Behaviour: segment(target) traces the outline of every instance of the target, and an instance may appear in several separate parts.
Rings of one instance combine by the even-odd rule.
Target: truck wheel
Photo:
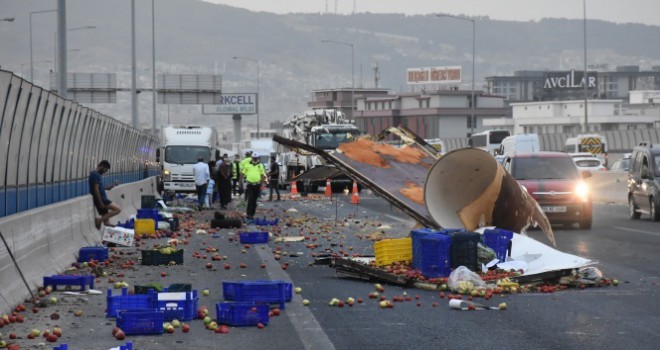
[[[649,202],[650,200],[649,206],[650,204],[650,212],[651,220],[654,221],[660,221],[660,211],[658,211],[658,206],[657,208],[656,200],[652,197],[650,197]]]
[[[628,201],[629,203],[629,215],[631,219],[638,219],[641,217],[641,213],[637,211],[638,209],[635,205],[633,200],[632,195],[629,195]]]

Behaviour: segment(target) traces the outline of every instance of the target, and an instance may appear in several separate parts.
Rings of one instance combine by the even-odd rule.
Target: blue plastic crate
[[[57,290],[57,286],[80,286],[81,291],[85,291],[88,285],[90,289],[94,289],[94,275],[53,275],[51,276],[43,276],[43,283],[44,287],[51,286],[53,290]]]
[[[156,308],[156,292],[151,291],[147,294],[139,294],[129,295],[127,288],[122,288],[121,295],[112,295],[112,289],[107,289],[106,308],[106,317],[110,318],[113,317],[117,317],[120,310],[151,310]]]
[[[438,233],[438,231],[428,228],[424,228],[411,231],[413,256],[412,264],[413,268],[417,269],[421,269],[421,247],[420,240],[427,235],[433,233]]]
[[[130,219],[125,222],[118,222],[116,226],[128,229],[134,229],[135,224],[135,220],[134,219]]]
[[[267,243],[269,238],[269,236],[268,232],[258,231],[256,232],[241,232],[239,233],[240,239],[240,243],[245,244],[252,244]]]
[[[197,290],[194,290],[189,292],[163,292],[157,293],[156,302],[156,308],[163,313],[165,321],[171,321],[175,319],[182,321],[189,321],[195,319],[199,300]]]
[[[269,307],[265,304],[256,304],[252,302],[222,302],[216,304],[217,323],[236,327],[251,326],[256,326],[259,322],[264,325],[268,325],[269,319]]]
[[[66,344],[61,344],[58,346],[56,346],[52,349],[55,350],[69,350],[68,345]]]
[[[281,309],[285,309],[285,303],[291,300],[292,296],[292,283],[279,280],[269,281],[261,280],[247,281],[235,282],[227,281],[223,282],[223,295],[225,300],[248,302],[269,303],[278,303]]]
[[[268,220],[264,218],[256,218],[251,220],[247,220],[246,224],[253,224],[259,226],[273,226],[278,224],[279,220],[279,218],[277,218],[273,220]]]
[[[421,269],[421,250],[420,239],[425,236],[429,234],[448,234],[452,232],[463,231],[465,230],[456,228],[455,229],[447,228],[440,230],[436,230],[429,228],[422,228],[420,229],[412,230],[411,232],[413,255],[412,266],[416,269]]]
[[[507,251],[511,254],[510,247],[510,242],[513,237],[513,233],[512,231],[496,228],[494,229],[488,229],[484,230],[483,236],[483,244],[494,250],[496,254],[498,259],[503,262],[506,261]]]
[[[89,261],[93,259],[100,261],[104,261],[108,259],[108,248],[103,246],[97,246],[93,247],[84,247],[79,250],[78,262],[80,263]]]
[[[163,312],[155,310],[122,310],[118,312],[116,323],[116,326],[123,330],[126,335],[140,335],[163,334],[163,324],[164,320],[163,316]]]
[[[429,234],[421,238],[420,241],[421,264],[420,269],[424,276],[428,278],[447,277],[451,272],[451,261],[450,257],[451,237],[446,235],[435,233],[437,234]]]

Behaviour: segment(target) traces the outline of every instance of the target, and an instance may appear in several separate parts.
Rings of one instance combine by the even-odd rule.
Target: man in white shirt
[[[208,164],[204,162],[204,158],[200,156],[197,163],[193,166],[193,175],[195,180],[196,190],[198,197],[198,206],[199,210],[202,210],[204,205],[207,188],[208,183],[210,179],[210,173]]]

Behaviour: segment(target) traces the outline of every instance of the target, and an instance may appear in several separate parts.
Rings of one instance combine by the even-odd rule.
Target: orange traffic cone
[[[357,183],[355,180],[353,183],[353,187],[351,200],[351,204],[359,204],[359,196]]]
[[[331,197],[332,195],[332,190],[331,186],[330,179],[326,179],[325,192],[326,197]]]
[[[295,196],[299,195],[297,188],[297,181],[294,180],[291,185],[291,190],[290,194],[291,196]]]

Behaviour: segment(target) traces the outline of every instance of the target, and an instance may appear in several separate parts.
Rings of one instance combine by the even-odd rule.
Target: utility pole
[[[66,26],[66,0],[58,0],[58,34],[59,38],[58,42],[59,46],[59,53],[58,68],[59,72],[58,85],[58,94],[65,99],[67,98],[67,57]]]
[[[139,128],[138,108],[137,91],[137,80],[136,76],[137,72],[136,63],[136,39],[135,4],[135,0],[131,0],[131,81],[132,123],[133,128]]]

